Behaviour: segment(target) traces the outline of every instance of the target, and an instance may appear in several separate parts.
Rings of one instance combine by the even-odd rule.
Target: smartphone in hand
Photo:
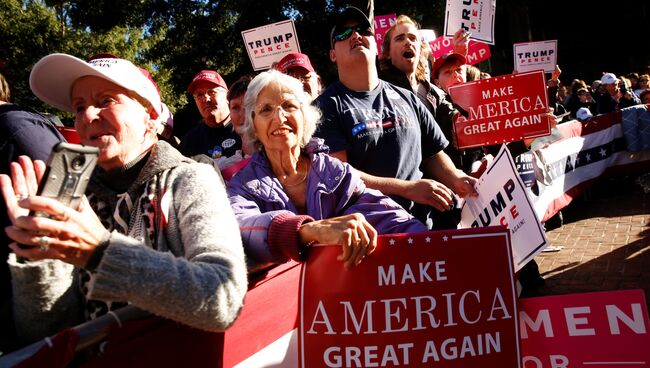
[[[53,198],[67,206],[72,208],[77,209],[82,199],[97,161],[99,150],[95,147],[85,146],[61,142],[54,146],[49,157],[46,171],[39,185],[37,195]],[[43,216],[49,216],[44,213],[37,212],[30,215]]]

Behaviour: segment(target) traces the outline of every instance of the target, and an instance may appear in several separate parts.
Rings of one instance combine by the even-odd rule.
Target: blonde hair
[[[392,36],[392,34],[397,26],[403,24],[412,24],[419,32],[420,26],[417,22],[406,15],[399,15],[396,19],[395,23],[388,30],[384,36],[382,43],[382,53],[379,62],[379,66],[381,70],[385,70],[389,69],[392,63],[390,57],[390,47]],[[427,78],[428,62],[428,58],[430,51],[428,43],[424,42],[423,38],[418,31],[418,36],[421,45],[420,50],[420,55],[415,72],[416,79],[420,82],[428,81]]]
[[[0,101],[9,102],[11,101],[11,93],[8,82],[6,80],[4,76],[0,73]]]

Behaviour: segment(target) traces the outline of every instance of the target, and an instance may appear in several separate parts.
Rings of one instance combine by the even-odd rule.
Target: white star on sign
[[[394,245],[395,244],[395,240],[394,239],[390,239],[389,242],[390,245]]]
[[[425,239],[426,242],[429,243],[431,242],[431,239],[428,235]]]
[[[607,151],[603,148],[601,148],[600,152],[599,152],[602,157],[606,157],[607,155]]]
[[[408,238],[408,242],[410,246],[411,245],[413,244],[413,238]]]
[[[444,242],[447,242],[448,240],[448,236],[446,235],[444,235],[442,239],[443,239]]]

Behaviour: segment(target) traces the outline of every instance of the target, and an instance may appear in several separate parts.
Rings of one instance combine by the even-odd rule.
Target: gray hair
[[[258,74],[250,83],[244,98],[245,119],[242,130],[245,140],[248,140],[256,149],[261,150],[263,147],[256,134],[253,120],[255,107],[257,104],[257,98],[264,88],[271,86],[275,86],[283,93],[289,93],[295,96],[301,103],[301,110],[304,116],[303,125],[303,136],[299,144],[301,148],[306,146],[310,140],[320,122],[321,114],[319,109],[311,105],[311,97],[304,91],[302,83],[297,79],[274,69]]]

